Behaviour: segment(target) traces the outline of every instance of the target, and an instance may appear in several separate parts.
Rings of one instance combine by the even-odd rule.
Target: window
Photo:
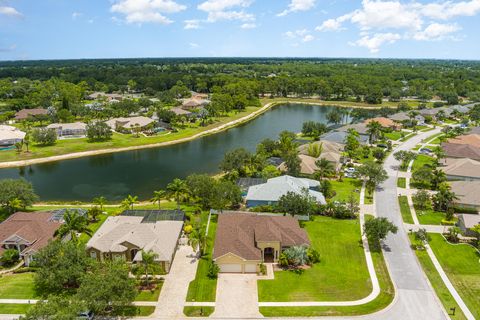
[[[91,251],[90,253],[90,257],[94,259],[98,258],[97,257],[97,255],[96,251]]]

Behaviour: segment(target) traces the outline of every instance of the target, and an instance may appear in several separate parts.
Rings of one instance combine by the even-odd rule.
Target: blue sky
[[[138,57],[218,57],[222,56],[277,57],[362,57],[399,58],[480,59],[480,0],[444,1],[416,0],[412,1],[352,0],[119,0],[0,0],[0,60]]]

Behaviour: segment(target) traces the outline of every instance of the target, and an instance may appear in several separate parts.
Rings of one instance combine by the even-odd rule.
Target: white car
[[[353,167],[349,167],[344,170],[344,171],[348,173],[355,173],[356,169]]]

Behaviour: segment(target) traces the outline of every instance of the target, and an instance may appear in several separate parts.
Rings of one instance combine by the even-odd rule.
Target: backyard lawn
[[[430,246],[450,280],[476,319],[480,319],[480,255],[476,249],[471,246],[465,244],[455,245],[450,244],[439,234],[428,234],[431,238],[430,242]]]
[[[384,309],[393,301],[395,290],[392,283],[381,251],[372,251],[372,257],[374,265],[379,282],[381,291],[378,297],[370,302],[359,306],[339,307],[260,307],[260,311],[264,316],[271,317],[292,317],[337,316],[352,316],[372,313]],[[341,300],[340,296],[337,300]]]
[[[17,273],[19,274],[6,275],[0,276],[0,299],[34,299],[38,297],[35,292],[33,279],[34,275],[33,273]]]
[[[213,302],[216,298],[216,287],[217,283],[216,279],[212,279],[207,276],[209,267],[212,261],[211,259],[213,251],[217,221],[217,215],[212,215],[208,233],[206,255],[199,260],[195,279],[190,282],[186,299],[187,301],[206,302]]]
[[[337,193],[331,200],[338,201],[348,201],[350,194],[354,194],[357,201],[359,201],[360,191],[362,184],[362,182],[356,179],[348,178],[344,178],[341,182],[337,180],[331,180],[332,189]]]
[[[407,196],[399,196],[398,199],[402,217],[404,223],[414,224],[412,223],[414,223],[408,202]]]
[[[371,292],[372,288],[366,264],[364,252],[360,242],[361,237],[359,220],[336,220],[328,217],[316,216],[313,221],[306,222],[305,226],[313,247],[320,253],[321,262],[301,273],[290,271],[281,271],[275,272],[275,280],[258,280],[259,301],[325,301],[356,300],[366,297]]]
[[[436,293],[443,305],[446,310],[455,307],[456,309],[455,315],[450,314],[450,318],[454,320],[462,320],[466,319],[466,318],[457,303],[448,290],[439,274],[435,268],[428,254],[425,250],[414,250],[417,257],[423,269]],[[418,244],[418,242],[415,238],[413,234],[409,234],[409,237],[412,244]]]

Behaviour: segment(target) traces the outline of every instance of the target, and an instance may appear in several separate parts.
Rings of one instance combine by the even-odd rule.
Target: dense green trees
[[[87,124],[86,131],[86,135],[89,141],[93,142],[109,140],[111,138],[112,134],[111,128],[105,123],[100,121],[96,121],[98,122],[91,122]]]
[[[385,239],[390,232],[395,234],[398,230],[398,227],[396,226],[385,217],[377,217],[379,218],[374,218],[366,221],[364,225],[364,232],[369,241],[374,247],[378,248],[381,240]]]
[[[56,131],[52,129],[40,128],[34,128],[31,133],[31,137],[33,141],[40,145],[46,146],[55,144],[57,137]]]
[[[0,206],[6,208],[11,211],[18,208],[17,205],[21,208],[25,208],[33,204],[38,198],[34,191],[32,184],[24,179],[4,179],[0,181]],[[11,206],[15,203],[15,206]]]

